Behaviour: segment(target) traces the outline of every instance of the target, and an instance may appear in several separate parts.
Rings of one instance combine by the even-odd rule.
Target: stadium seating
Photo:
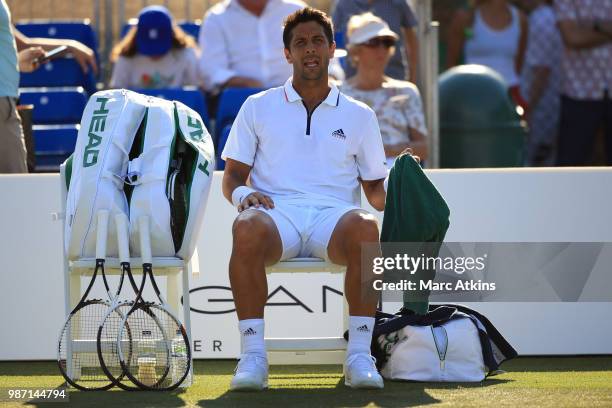
[[[97,37],[88,19],[78,21],[24,20],[16,24],[16,27],[20,32],[29,37],[57,38],[58,39],[70,39],[78,41],[89,47],[94,51],[98,65],[100,61],[98,50],[98,42]]]
[[[72,125],[34,125],[33,130],[36,154],[36,171],[58,171],[60,164],[68,158],[75,148],[79,125],[74,124]]]
[[[159,97],[163,99],[180,101],[200,114],[206,127],[209,128],[209,118],[206,100],[202,92],[196,87],[186,87],[182,88],[173,88],[151,89],[135,89],[135,91],[147,95]]]
[[[199,20],[195,20],[197,21],[187,21],[179,22],[179,26],[188,34],[194,37],[197,41],[198,39],[201,26],[201,21]]]
[[[22,73],[20,79],[20,87],[55,87],[82,86],[89,95],[96,93],[96,82],[91,69],[86,73],[83,72],[79,64],[72,58],[59,58],[48,62],[32,73]]]
[[[75,124],[80,122],[82,114],[87,102],[87,96],[84,92],[83,88],[78,87],[76,88],[26,88],[20,90],[20,103],[27,105],[34,105],[34,109],[32,115],[32,120],[33,124]]]
[[[59,21],[41,20],[21,21],[15,25],[20,32],[29,37],[57,38],[64,39],[72,39],[80,42],[95,50],[97,49],[97,37],[88,19],[80,21]]]
[[[242,105],[249,96],[262,91],[262,89],[256,88],[226,88],[221,94],[219,98],[215,127],[215,138],[217,141],[216,146],[220,146],[219,143],[221,132],[225,126],[232,124]]]
[[[340,31],[336,31],[334,35],[334,39],[337,48],[341,48],[344,49],[345,47],[345,33]]]
[[[225,161],[221,159],[221,154],[229,136],[230,131],[232,126],[231,124],[227,124],[220,132],[220,136],[218,140],[216,151],[216,164],[217,170],[224,170],[225,166]]]

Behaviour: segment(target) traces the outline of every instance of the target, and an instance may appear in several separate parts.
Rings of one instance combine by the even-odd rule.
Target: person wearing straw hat
[[[386,154],[388,167],[392,167],[394,158],[407,148],[411,148],[414,154],[424,161],[427,157],[428,151],[426,138],[427,132],[420,94],[417,87],[411,82],[393,79],[385,75],[385,69],[393,54],[397,43],[398,37],[383,20],[371,13],[366,13],[351,17],[348,24],[348,39],[349,59],[356,68],[356,74],[340,86],[340,90],[347,95],[365,103],[376,112]]]

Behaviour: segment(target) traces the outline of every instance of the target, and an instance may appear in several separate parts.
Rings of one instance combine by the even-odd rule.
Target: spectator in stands
[[[523,0],[523,4],[530,13],[528,41],[524,67],[521,76],[521,94],[525,96],[529,109],[526,116],[529,126],[529,137],[527,157],[528,166],[553,166],[555,161],[555,146],[558,134],[560,99],[561,71],[561,61],[563,50],[562,40],[556,24],[555,14],[552,5],[552,0]]]
[[[339,87],[342,92],[365,103],[375,111],[378,120],[389,167],[392,167],[394,158],[407,148],[411,148],[414,154],[423,160],[427,158],[428,149],[426,139],[427,132],[421,99],[418,89],[413,83],[391,78],[385,75],[386,66],[394,54],[398,37],[383,20],[369,12],[361,15],[354,16],[349,20],[347,33],[349,56],[357,70],[355,75]]]
[[[612,1],[578,0],[555,0],[554,4],[557,20],[565,47],[562,62],[563,75],[560,126],[558,149],[558,164],[564,166],[576,166],[587,165],[591,159],[596,135],[600,127],[604,127],[605,137],[606,163],[612,165]]]
[[[97,70],[93,51],[79,42],[74,41],[37,38],[29,38],[23,35],[12,26],[10,12],[5,0],[0,0],[0,173],[27,173],[26,150],[21,122],[16,107],[16,102],[18,97],[19,71],[28,72],[38,68],[37,59],[47,50],[63,45],[68,46],[69,50],[85,71],[90,68]]]
[[[292,66],[287,62],[283,51],[282,34],[283,20],[292,13],[305,7],[306,4],[298,0],[225,0],[214,5],[207,13],[204,19],[200,33],[199,42],[202,52],[199,64],[206,90],[215,92],[224,87],[268,88],[282,85],[292,74]]]
[[[527,41],[527,20],[524,14],[506,0],[475,0],[475,7],[468,9],[461,9],[456,12],[448,32],[448,43],[446,63],[449,68],[459,64],[463,53],[463,59],[466,64],[479,64],[489,67],[499,73],[503,78],[516,105],[522,106],[526,110],[526,104],[520,93],[519,84],[519,74],[522,68]]]
[[[407,0],[338,0],[332,13],[335,30],[346,35],[348,21],[352,16],[370,12],[384,20],[398,37],[397,45],[385,71],[386,75],[399,80],[409,80],[414,83],[416,81],[418,54],[418,44],[415,29],[417,21],[409,5]],[[345,68],[347,79],[356,73],[355,68],[351,66]]]
[[[198,55],[195,40],[174,23],[170,13],[164,6],[150,6],[145,8],[140,12],[137,26],[131,28],[126,35],[113,49],[111,58],[115,63],[110,84],[111,88],[162,88],[179,87],[191,85],[198,86],[201,82],[197,67]]]

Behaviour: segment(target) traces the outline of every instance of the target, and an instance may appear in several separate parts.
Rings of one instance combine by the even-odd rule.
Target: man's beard
[[[314,70],[309,70],[303,67],[300,74],[301,79],[306,80],[319,80],[323,78],[325,73],[328,68],[328,61],[321,61],[321,65],[319,66],[317,70],[313,71]]]

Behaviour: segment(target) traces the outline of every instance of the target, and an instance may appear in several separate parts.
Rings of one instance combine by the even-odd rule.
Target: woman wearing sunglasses
[[[407,148],[411,148],[414,154],[423,160],[427,158],[427,143],[425,137],[427,133],[420,94],[416,86],[410,82],[398,80],[385,76],[384,71],[394,51],[398,37],[383,20],[370,13],[353,16],[349,21],[347,30],[349,58],[356,69],[356,74],[341,85],[340,90],[347,95],[365,103],[374,110],[377,115],[389,168],[393,165],[393,159]]]

